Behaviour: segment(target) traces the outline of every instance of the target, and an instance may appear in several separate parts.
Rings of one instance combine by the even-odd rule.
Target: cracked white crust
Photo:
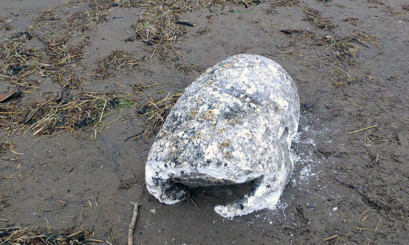
[[[256,55],[241,54],[233,56],[213,66],[193,82],[179,99],[171,111],[151,148],[146,165],[145,177],[148,191],[162,203],[173,204],[183,199],[185,192],[178,184],[190,187],[242,183],[259,178],[259,183],[255,191],[245,196],[237,203],[225,206],[216,206],[214,211],[225,217],[243,215],[265,208],[274,209],[285,186],[293,165],[290,155],[291,140],[296,135],[299,118],[299,99],[296,86],[291,78],[279,64],[267,58]]]

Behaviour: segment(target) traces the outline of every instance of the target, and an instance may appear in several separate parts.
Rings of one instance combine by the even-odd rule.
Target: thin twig
[[[188,21],[177,21],[176,23],[180,25],[184,25],[192,27],[196,26],[197,25],[193,23]]]
[[[132,203],[132,202],[130,203],[134,205],[133,214],[133,216],[131,222],[129,226],[128,235],[128,245],[133,245],[133,238],[134,230],[138,214],[139,203],[137,202]]]
[[[125,142],[126,142],[131,139],[133,138],[137,139],[136,138],[142,135],[145,131],[146,130],[142,130],[142,131],[138,133],[135,135],[127,137],[124,141]]]
[[[98,125],[101,121],[102,120],[105,108],[106,108],[107,100],[105,100],[105,102],[100,116],[99,120],[97,124]]]
[[[324,241],[328,241],[338,237],[338,235],[334,235],[329,237],[325,239],[324,240]]]
[[[4,8],[13,15],[17,17],[20,15],[18,14],[17,14],[9,9],[8,8]]]
[[[188,196],[188,197],[195,207],[200,211],[200,209],[196,203],[194,202],[189,193]]]
[[[364,131],[369,129],[374,128],[378,126],[378,124],[364,128],[352,131],[349,132],[349,134],[354,134],[355,133]]]
[[[56,99],[55,98],[56,102],[60,102],[62,98],[63,91],[67,86],[68,88],[68,84],[66,85],[64,85],[59,92],[59,93]]]
[[[374,231],[374,232],[378,232],[377,231],[380,226],[382,219],[383,218],[381,218],[378,223]]]

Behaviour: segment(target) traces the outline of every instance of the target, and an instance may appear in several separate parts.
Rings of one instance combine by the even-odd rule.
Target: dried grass
[[[348,38],[341,38],[330,36],[325,36],[319,39],[322,41],[323,45],[327,45],[331,50],[332,56],[342,62],[346,62],[350,64],[354,63],[353,62],[352,58],[354,58],[355,57],[358,50],[358,47],[352,44]]]
[[[367,47],[366,45],[363,44],[371,43],[379,49],[381,49],[381,43],[379,35],[371,33],[363,32],[352,32],[349,36],[350,41],[356,42],[362,46]]]
[[[136,103],[122,96],[116,97],[112,95],[89,93],[84,93],[77,96],[62,96],[61,101],[53,98],[39,102],[30,104],[25,108],[21,108],[17,104],[10,104],[0,105],[0,125],[10,132],[18,129],[28,131],[32,131],[34,135],[51,135],[60,131],[69,131],[74,132],[81,129],[85,129],[100,126],[99,124],[103,118],[123,108],[130,107]]]
[[[150,100],[143,105],[137,112],[145,117],[146,121],[147,121],[146,126],[144,133],[145,137],[148,137],[154,135],[159,131],[166,119],[171,110],[178,99],[182,95],[181,93],[173,94],[169,94],[165,97],[155,101],[150,95]]]
[[[346,68],[339,65],[340,66],[336,66],[334,70],[328,72],[327,75],[332,84],[338,87],[340,87],[359,82],[363,80],[363,78],[358,76],[358,75],[351,70],[346,70]]]
[[[1,67],[0,81],[8,82],[18,87],[30,87],[27,83],[29,76],[33,74],[45,77],[54,77],[56,81],[62,85],[73,80],[79,80],[79,78],[74,78],[69,80],[56,79],[61,76],[62,73],[67,74],[70,65],[81,60],[83,56],[81,45],[73,46],[67,45],[68,37],[56,37],[45,42],[46,47],[44,50],[37,48],[32,48],[27,45],[31,39],[36,38],[42,40],[40,37],[36,37],[28,32],[19,32],[7,39],[0,42],[0,69]],[[71,76],[75,77],[72,73]]]
[[[133,26],[135,31],[136,37],[150,44],[159,43],[174,43],[185,31],[185,27],[177,23],[185,12],[191,12],[200,8],[207,7],[211,9],[222,6],[227,6],[233,4],[244,4],[246,7],[258,1],[230,0],[232,1],[222,0],[216,0],[206,1],[202,0],[192,1],[185,1],[173,0],[169,1],[155,0],[146,1],[138,6],[148,9],[140,16],[140,17],[136,24]]]
[[[336,24],[335,26],[330,19],[322,16],[321,15],[319,11],[307,6],[303,6],[302,9],[302,13],[304,14],[305,18],[305,20],[311,23],[315,26],[323,30],[332,30],[336,28]]]
[[[23,103],[24,100],[16,99],[0,104],[0,127],[12,132],[18,129],[30,130],[36,135],[49,135],[61,131],[73,131],[94,126],[100,122],[107,114],[118,110],[124,104],[133,104],[123,96],[117,96],[109,94],[98,94],[82,91],[81,86],[85,83],[84,78],[80,77],[76,71],[76,67],[83,58],[83,49],[88,43],[87,39],[81,33],[92,28],[99,23],[104,22],[115,4],[111,1],[105,0],[88,0],[86,11],[69,13],[66,9],[70,7],[75,8],[85,3],[72,1],[59,5],[52,10],[43,11],[32,20],[36,23],[24,32],[19,32],[7,39],[0,41],[0,82],[7,82],[13,87],[23,91],[23,95],[37,88],[37,82],[32,80],[31,76],[50,77],[52,81],[72,90],[77,96],[68,95],[57,100],[53,98],[45,99],[41,102],[37,99]],[[114,70],[132,66],[132,60],[120,51],[108,58],[114,59],[106,67]],[[137,1],[114,1],[121,6],[132,6]],[[43,46],[35,48],[29,43],[34,40],[42,42]],[[126,64],[117,64],[123,60]],[[107,108],[102,108],[105,103]]]
[[[5,31],[11,30],[11,26],[10,24],[12,21],[12,19],[6,18],[1,18],[0,16],[0,30],[7,30]]]
[[[194,71],[198,71],[199,69],[199,67],[197,65],[193,64],[177,64],[175,68],[180,72],[187,73]]]
[[[91,235],[92,230],[81,230],[83,229],[77,231],[51,232],[40,230],[36,227],[32,227],[24,228],[17,226],[12,227],[0,228],[0,244],[10,245],[13,244],[22,244],[39,245],[48,244],[69,245],[90,244],[98,240],[91,239],[87,240]]]
[[[124,51],[120,50],[114,50],[111,54],[102,60],[98,62],[98,67],[92,75],[96,78],[100,79],[104,79],[112,76],[116,76],[116,74],[120,72],[124,72],[133,70],[148,58],[144,57],[138,60],[133,57],[128,53]]]
[[[83,32],[92,29],[95,25],[106,21],[111,10],[115,7],[137,7],[146,9],[134,26],[136,36],[146,42],[153,45],[157,43],[154,53],[164,57],[171,53],[176,60],[181,54],[172,48],[172,44],[183,34],[186,27],[178,24],[182,14],[191,11],[204,7],[214,8],[221,6],[230,6],[234,4],[242,4],[248,6],[259,1],[235,0],[230,1],[224,0],[171,1],[153,0],[148,1],[124,0],[90,0],[86,2],[80,1],[72,1],[61,4],[40,13],[32,19],[35,23],[24,32],[17,33],[8,39],[0,41],[0,82],[7,82],[16,89],[21,89],[23,94],[37,88],[36,82],[32,80],[32,76],[50,77],[52,81],[73,90],[80,90],[85,78],[79,76],[75,68],[83,58],[83,49],[89,42]],[[59,101],[53,98],[40,102],[36,101],[20,102],[23,100],[14,100],[0,105],[0,127],[5,128],[11,131],[18,129],[31,129],[35,135],[50,134],[63,130],[74,130],[92,126],[101,115],[101,103],[113,100],[115,96],[107,95],[95,95],[88,92],[81,91],[77,97]],[[106,78],[131,69],[145,60],[137,60],[125,52],[116,50],[109,56],[100,62],[93,75],[97,78]],[[178,70],[185,72],[196,69],[195,65],[179,65]],[[41,48],[34,48],[29,44],[33,38],[45,45]],[[8,20],[0,19],[0,25],[3,29],[7,24]],[[71,9],[85,8],[85,11],[71,11]],[[159,125],[158,121],[154,119],[153,125]],[[154,115],[164,115],[161,111]],[[168,97],[171,101],[173,96]]]
[[[12,144],[6,143],[0,143],[0,156],[1,156],[5,155],[7,150],[11,145]],[[3,199],[1,195],[0,196],[0,200],[2,200]]]
[[[275,0],[271,3],[270,8],[271,12],[276,12],[276,8],[279,7],[284,7],[288,8],[294,6],[298,6],[300,4],[299,0]]]
[[[346,17],[342,19],[342,21],[347,22],[354,26],[356,26],[358,22],[359,19],[355,17]]]
[[[380,38],[376,35],[364,32],[352,32],[347,36],[342,38],[328,35],[323,37],[318,38],[317,43],[318,45],[326,47],[332,54],[329,60],[333,63],[338,63],[340,62],[346,64],[353,65],[356,63],[353,59],[357,54],[362,47],[369,48],[367,44],[371,43],[377,47],[377,48],[381,48],[380,43]]]

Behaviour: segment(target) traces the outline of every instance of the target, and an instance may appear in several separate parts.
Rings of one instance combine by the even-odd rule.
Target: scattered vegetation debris
[[[71,230],[60,232],[47,231],[41,230],[36,227],[31,227],[23,228],[19,226],[12,226],[10,227],[0,228],[0,244],[23,244],[40,245],[44,244],[67,245],[94,244],[96,242],[105,242],[88,238],[92,235],[92,230],[76,230],[78,231]]]
[[[72,131],[89,128],[98,125],[99,128],[104,125],[101,121],[104,117],[121,109],[132,106],[135,102],[124,97],[110,94],[98,94],[81,90],[81,86],[86,83],[77,70],[78,64],[83,58],[83,49],[89,42],[83,32],[106,20],[109,13],[114,7],[112,1],[102,0],[90,0],[85,3],[81,1],[72,1],[57,5],[51,10],[44,11],[33,18],[34,24],[22,32],[18,32],[8,38],[0,40],[0,82],[6,82],[22,91],[29,93],[38,88],[39,83],[31,77],[49,78],[53,82],[61,85],[66,91],[62,89],[57,97],[50,97],[41,99],[37,98],[23,101],[11,100],[19,95],[18,93],[8,94],[1,97],[1,102],[8,102],[0,104],[0,127],[10,132],[19,129],[31,131],[36,135],[48,135],[67,130]],[[110,75],[122,69],[130,69],[138,64],[131,64],[137,61],[127,54],[120,51],[114,51],[109,62],[105,62],[100,68],[104,68],[107,73],[101,72],[102,76]],[[120,7],[136,6],[136,1],[131,0],[127,1],[116,1]],[[67,7],[81,7],[85,11],[66,11]],[[0,29],[10,21],[0,18]],[[30,44],[33,40],[43,44],[34,46]]]
[[[379,35],[374,34],[365,32],[352,32],[349,36],[348,38],[352,41],[353,41],[367,48],[370,48],[365,44],[370,43],[371,43],[380,49],[382,48],[380,44],[381,43]]]
[[[82,32],[89,30],[94,26],[107,20],[108,15],[112,10],[114,6],[112,6],[112,1],[106,0],[89,0],[87,5],[88,6],[84,6],[84,1],[72,1],[60,4],[52,10],[47,10],[43,11],[36,16],[33,20],[38,24],[33,27],[38,30],[42,26],[49,28],[48,24],[51,22],[54,23],[50,26],[57,26],[57,31],[61,34],[65,32],[72,32],[76,31],[81,33]],[[69,7],[80,7],[81,5],[82,8],[86,7],[84,11],[68,13],[64,8]]]
[[[298,6],[300,4],[299,0],[275,0],[271,3],[270,7],[270,11],[275,14],[277,6],[278,7],[284,7],[288,8],[294,6]]]
[[[157,83],[153,83],[155,84],[135,84],[133,87],[134,94],[135,93],[140,93],[144,91],[146,89],[152,88],[153,87],[159,84]]]
[[[134,58],[128,53],[124,51],[120,50],[114,50],[111,54],[99,62],[98,67],[93,73],[93,77],[100,79],[104,79],[112,76],[116,76],[117,73],[123,71],[130,71],[141,64],[143,62],[147,60],[146,56],[138,60]]]
[[[0,42],[0,81],[8,82],[22,88],[31,87],[27,83],[29,75],[38,75],[44,77],[53,77],[63,85],[71,81],[58,79],[63,74],[67,74],[71,64],[77,62],[83,58],[82,45],[76,45],[72,46],[67,44],[68,40],[68,37],[56,37],[44,42],[47,47],[43,50],[36,48],[32,48],[27,45],[28,41],[34,38],[41,39],[28,32],[18,32],[9,38]]]
[[[0,156],[4,156],[2,155],[6,154],[7,148],[8,150],[10,146],[11,148],[11,144],[7,143],[0,143]]]
[[[39,14],[33,18],[33,21],[37,22],[50,20],[53,21],[57,20],[61,20],[64,16],[59,16],[54,13],[54,11],[50,10],[46,10],[44,11],[43,11]]]
[[[197,65],[193,64],[176,64],[176,70],[180,72],[187,73],[191,72],[192,71],[198,71],[199,69]]]
[[[137,22],[133,27],[137,38],[149,43],[174,43],[178,38],[184,34],[185,30],[182,25],[194,26],[194,24],[190,22],[184,22],[180,21],[180,18],[183,13],[190,12],[205,7],[212,9],[216,7],[234,4],[243,4],[244,0],[237,0],[229,1],[225,0],[209,1],[171,1],[153,0],[151,1],[147,1],[139,6],[144,7],[148,9],[142,14]],[[245,5],[257,4],[257,1],[245,1]]]
[[[353,44],[357,44],[368,49],[369,47],[366,43],[373,43],[377,48],[381,48],[380,44],[380,40],[378,36],[370,33],[360,32],[352,32],[347,36],[342,38],[328,35],[318,38],[317,43],[320,46],[324,46],[332,53],[332,57],[337,58],[334,60],[328,60],[333,63],[337,63],[342,62],[346,64],[353,65],[356,63],[353,59],[356,55],[360,48],[360,47]]]
[[[364,78],[357,75],[350,70],[345,70],[346,68],[342,66],[338,65],[337,65],[334,70],[328,72],[327,75],[329,79],[334,86],[340,87],[359,82],[363,80],[364,80]]]
[[[342,19],[342,21],[347,22],[354,26],[356,26],[358,22],[359,19],[355,17],[346,17]]]
[[[333,51],[332,52],[333,57],[334,57],[343,62],[347,62],[352,61],[351,59],[355,56],[358,50],[356,46],[351,43],[350,39],[346,38],[339,38],[328,35],[321,38],[321,41],[331,47]]]
[[[385,5],[385,4],[378,0],[367,0],[368,3],[378,4],[381,5]]]
[[[156,101],[150,96],[150,100],[141,107],[137,112],[141,115],[145,117],[147,121],[145,130],[143,133],[145,137],[149,137],[156,134],[162,126],[166,118],[182,93],[172,94],[169,93],[167,96]]]
[[[336,24],[335,26],[330,19],[322,16],[321,15],[319,11],[312,8],[311,7],[303,6],[302,11],[305,17],[305,20],[311,23],[315,26],[321,29],[326,30],[332,30],[336,28]]]
[[[0,16],[0,30],[7,30],[5,31],[11,30],[11,26],[10,24],[12,21],[12,19],[8,18],[1,18]]]
[[[119,109],[132,107],[136,103],[124,97],[117,97],[109,94],[85,93],[75,96],[63,96],[61,94],[55,98],[47,99],[40,103],[32,103],[26,108],[22,108],[15,104],[0,106],[0,126],[5,127],[9,130],[20,129],[28,131],[32,131],[34,135],[51,135],[60,131],[74,131],[89,128],[95,126],[102,121],[102,119],[111,114],[116,113]]]

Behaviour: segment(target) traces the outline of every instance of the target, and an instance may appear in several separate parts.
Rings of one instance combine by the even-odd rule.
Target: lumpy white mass
[[[172,109],[151,148],[146,165],[145,177],[148,191],[161,202],[167,204],[173,204],[185,198],[187,188],[207,186],[244,183],[253,180],[257,181],[255,190],[242,197],[238,202],[223,206],[216,206],[215,211],[222,216],[229,217],[243,215],[265,208],[274,209],[288,180],[293,164],[290,154],[291,141],[297,132],[299,117],[299,99],[296,87],[292,79],[282,67],[271,59],[258,55],[240,54],[228,58],[211,67],[188,87]]]

